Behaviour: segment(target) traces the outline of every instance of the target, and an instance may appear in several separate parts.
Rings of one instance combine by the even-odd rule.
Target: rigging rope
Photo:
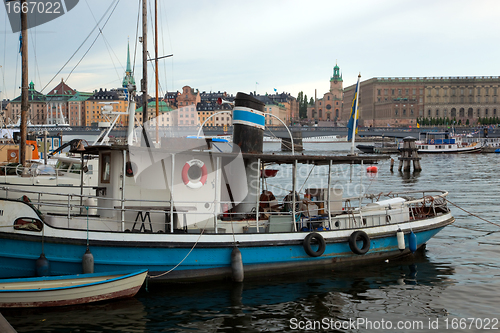
[[[114,12],[120,0],[117,0],[116,4],[103,26],[102,29],[99,27],[99,32],[94,40],[87,50],[78,62],[73,68],[68,75],[66,79],[67,82],[69,78],[73,72],[78,66],[88,53],[91,49],[101,34],[105,40],[104,35],[102,34],[102,30],[106,25]],[[114,64],[112,57],[110,57],[113,63],[114,66]],[[100,26],[98,21],[97,26]],[[116,70],[116,66],[113,67],[115,67],[115,72]],[[119,79],[119,75],[117,72],[118,77]],[[106,40],[105,42],[105,46],[106,44]],[[109,48],[108,51],[109,53]]]
[[[494,225],[500,227],[500,225],[496,223],[489,221],[475,214],[468,211],[454,203],[445,198],[442,199],[444,199],[451,204],[457,208],[465,212],[470,215],[475,217],[486,222]]]
[[[52,78],[41,90],[40,92],[43,92],[52,81],[53,81],[72,59],[81,48],[91,36],[98,26],[97,24],[91,31],[85,39],[73,54],[66,62],[62,67]],[[100,23],[104,18],[112,7],[113,3],[112,2],[99,21],[98,23]],[[118,2],[120,0],[114,0]],[[116,9],[116,4],[115,7]]]

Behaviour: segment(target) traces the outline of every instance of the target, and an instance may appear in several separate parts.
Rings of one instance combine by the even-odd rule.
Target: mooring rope
[[[449,203],[470,215],[475,217],[486,222],[494,225],[500,227],[500,225],[496,223],[489,221],[475,214],[468,211],[454,203],[445,198],[442,199],[446,200]]]
[[[205,229],[202,229],[200,235],[190,250],[186,255],[178,264],[168,271],[162,273],[158,275],[153,276],[148,274],[148,277],[151,278],[156,278],[161,277],[171,272],[177,268],[178,266],[182,264],[185,259],[187,259],[187,258],[194,249],[198,243]]]

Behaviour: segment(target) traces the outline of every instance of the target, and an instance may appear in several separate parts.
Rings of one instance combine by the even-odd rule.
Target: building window
[[[384,89],[384,95],[386,95],[387,97],[388,93],[388,89]]]
[[[405,95],[409,95],[409,89],[406,89],[405,91]]]
[[[460,88],[460,95],[464,95],[464,89],[462,88]]]
[[[403,116],[406,116],[406,109],[403,109]]]
[[[489,88],[485,88],[485,95],[488,95],[489,93]]]
[[[392,89],[391,92],[393,96],[395,93],[395,89]]]
[[[439,111],[440,110],[436,109],[436,114],[435,114],[437,118],[439,115]]]
[[[436,92],[436,96],[439,96],[439,91],[440,89],[439,88],[435,88]]]
[[[377,91],[377,95],[380,96],[381,94],[381,89],[378,89]]]
[[[397,117],[398,113],[398,109],[395,109],[395,114]]]
[[[402,91],[401,89],[398,89],[398,95],[401,95]]]
[[[488,109],[485,109],[485,116],[488,116]]]
[[[477,89],[477,95],[481,95],[481,89],[479,86]]]

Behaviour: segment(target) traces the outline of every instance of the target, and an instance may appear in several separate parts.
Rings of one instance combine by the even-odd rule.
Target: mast
[[[158,32],[157,25],[158,27],[157,6],[157,0],[155,0],[155,89],[156,89],[155,93],[156,97],[155,101],[156,107],[156,122],[155,120],[156,128],[156,142],[158,145],[159,141],[158,123],[159,119],[159,98],[158,96],[159,92],[158,85],[159,87],[158,70]]]
[[[143,135],[145,142],[146,146],[150,147],[145,126],[147,119],[147,115],[148,95],[147,91],[148,86],[147,73],[147,0],[142,1],[143,6],[142,11],[143,37],[142,35],[143,57],[143,77],[141,81],[141,89],[143,94],[142,96],[143,118],[142,116],[143,124]]]
[[[27,127],[27,113],[29,108],[28,99],[28,43],[27,30],[28,26],[27,15],[22,9],[21,11],[21,43],[22,65],[21,102],[20,132],[21,139],[20,144],[19,161],[22,166],[26,166],[26,149]],[[21,0],[21,8],[27,7],[27,0]]]

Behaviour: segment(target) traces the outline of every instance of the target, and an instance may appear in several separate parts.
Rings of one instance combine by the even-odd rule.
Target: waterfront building
[[[27,115],[27,119],[28,123],[35,124],[45,124],[46,97],[41,93],[35,90],[35,86],[33,82],[30,82],[28,89],[28,97],[29,107]],[[18,96],[10,102],[7,106],[5,117],[5,124],[12,124],[16,123],[20,121],[21,107],[21,96]]]
[[[153,100],[147,104],[147,119],[153,127],[158,120],[158,126],[171,126],[177,124],[177,112],[171,112],[175,110],[170,107],[165,101],[160,100],[158,104],[159,108],[159,115],[156,121],[156,101]],[[135,112],[135,126],[142,126],[143,122],[142,120],[143,114],[143,106],[137,108]]]
[[[225,101],[231,102],[235,100],[233,95],[229,95],[225,92],[217,92],[202,92],[200,95],[201,101],[197,104],[196,108],[200,124],[203,124],[205,121],[204,127],[209,126],[221,126],[226,128],[232,124],[232,116],[231,112],[232,106],[226,103],[222,104],[218,104],[218,100],[219,98]],[[218,113],[222,111],[226,111],[227,112]]]
[[[165,101],[168,105],[169,106],[173,108],[177,108],[178,104],[177,103],[177,99],[180,94],[179,90],[175,92],[167,92],[165,95],[164,99]]]
[[[286,124],[290,120],[288,111],[283,103],[279,103],[274,100],[276,99],[270,96],[272,95],[256,95],[255,97],[259,100],[265,103],[264,110],[266,114],[265,117],[265,122],[266,126],[282,126],[282,124],[277,118],[281,119]]]
[[[91,97],[84,101],[84,117],[83,126],[94,126],[101,122],[107,122],[112,117],[102,113],[104,106],[108,104],[112,106],[113,111],[122,112],[127,112],[128,102],[126,99],[126,94],[123,88],[107,90],[102,88],[98,91],[96,90]],[[122,115],[116,124],[119,126],[128,126],[128,115]]]
[[[93,93],[76,91],[75,95],[72,96],[68,101],[68,108],[69,112],[68,117],[68,122],[70,126],[84,126],[85,122],[85,106],[84,102],[91,97],[92,97]]]
[[[500,110],[500,102],[498,98],[498,89],[500,85],[500,78],[495,76],[486,77],[433,77],[411,78],[406,77],[388,78],[372,78],[361,82],[359,97],[359,126],[416,126],[418,119],[440,119],[448,123],[476,125],[481,118],[491,118],[498,117],[498,110]],[[344,89],[344,97],[346,101],[352,100],[354,96],[355,84]],[[342,119],[348,119],[350,112],[350,103],[346,103],[342,111]]]
[[[307,108],[307,116],[309,120],[313,120],[317,123],[321,121],[333,122],[336,123],[342,121],[342,119],[347,119],[350,117],[342,117],[342,112],[344,96],[343,89],[343,79],[338,65],[336,64],[333,70],[333,75],[330,79],[330,90],[324,94],[322,98],[318,99],[315,95],[315,103]]]
[[[50,90],[46,97],[46,115],[45,124],[70,124],[70,119],[71,114],[69,111],[69,106],[68,102],[76,93],[76,91],[70,87],[61,79],[61,82],[57,86]]]
[[[181,108],[183,107],[192,106],[194,111],[196,106],[201,100],[200,92],[188,86],[184,86],[182,89],[182,93],[177,96],[177,107]]]
[[[285,111],[285,115],[280,114],[280,119],[284,120],[287,125],[292,125],[294,121],[298,121],[299,117],[299,104],[296,98],[289,93],[281,92],[283,93],[270,94],[266,96],[277,105],[284,107]]]

